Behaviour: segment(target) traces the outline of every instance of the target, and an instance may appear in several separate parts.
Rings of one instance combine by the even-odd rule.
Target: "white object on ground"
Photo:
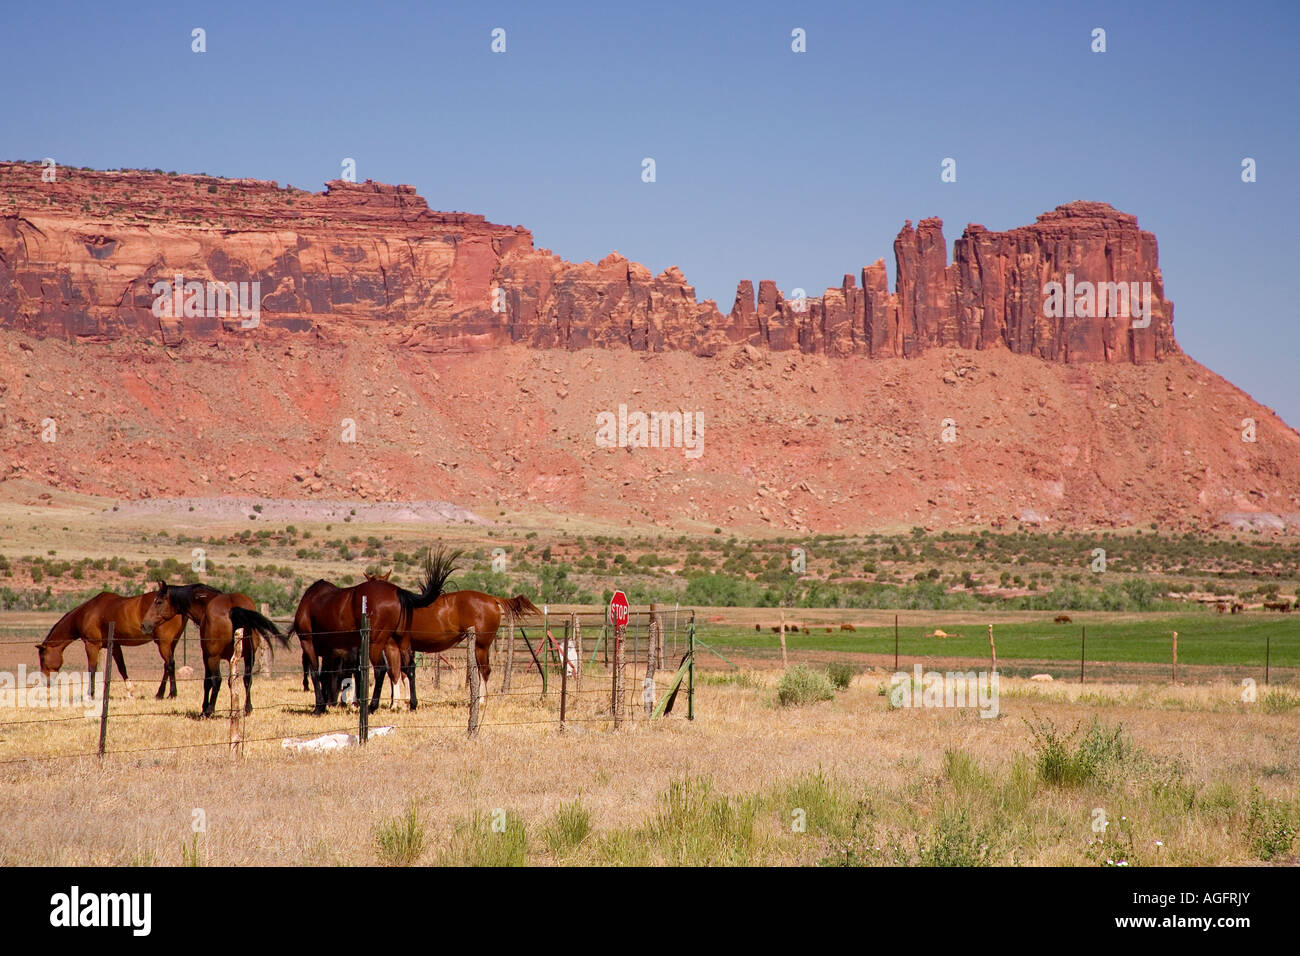
[[[340,732],[302,740],[291,738],[282,739],[282,748],[291,749],[297,752],[327,752],[355,745],[359,742],[359,735]],[[395,726],[370,727],[368,739],[387,735],[395,730]]]

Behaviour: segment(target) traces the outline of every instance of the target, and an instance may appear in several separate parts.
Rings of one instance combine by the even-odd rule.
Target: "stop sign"
[[[620,590],[616,590],[613,595],[610,602],[610,614],[613,624],[618,627],[626,626],[629,619],[629,604],[626,595]]]

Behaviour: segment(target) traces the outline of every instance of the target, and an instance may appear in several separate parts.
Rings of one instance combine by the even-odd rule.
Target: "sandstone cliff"
[[[430,351],[472,351],[516,342],[543,348],[627,347],[654,352],[680,350],[708,356],[733,343],[835,356],[911,357],[930,347],[999,348],[1056,362],[1146,362],[1175,354],[1172,304],[1164,297],[1155,237],[1137,228],[1136,218],[1098,202],[1073,202],[1041,216],[1035,224],[999,233],[971,224],[956,242],[951,264],[938,218],[906,225],[895,240],[896,290],[890,293],[883,261],[877,261],[819,297],[788,301],[770,280],[740,283],[732,310],[724,316],[712,301],[697,302],[694,289],[675,266],[658,275],[614,253],[597,263],[572,263],[535,246],[529,230],[486,222],[482,216],[432,211],[412,187],[332,181],[321,194],[279,187],[276,183],[140,171],[105,172],[60,168],[55,182],[43,182],[39,164],[0,163],[0,326],[44,337],[104,341],[139,335],[174,341],[236,335],[391,333],[410,346]],[[157,313],[156,283],[178,276],[197,281],[258,283],[259,323],[252,329],[220,310],[182,317]],[[1120,283],[1150,290],[1150,315],[1136,322],[1129,314],[1098,316],[1103,303],[1048,316],[1043,291],[1050,281],[1075,286]]]

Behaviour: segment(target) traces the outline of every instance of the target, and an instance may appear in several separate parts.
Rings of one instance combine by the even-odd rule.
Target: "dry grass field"
[[[984,719],[973,709],[893,709],[884,693],[885,671],[860,673],[830,701],[783,707],[777,702],[778,671],[700,671],[695,722],[685,720],[685,699],[661,722],[637,718],[612,732],[604,669],[593,665],[567,730],[558,729],[556,692],[543,700],[534,681],[518,680],[511,696],[490,696],[479,736],[467,739],[464,687],[448,672],[439,691],[421,671],[419,711],[380,709],[371,725],[397,728],[367,745],[323,754],[291,753],[279,739],[356,729],[356,708],[313,719],[296,678],[256,679],[244,758],[236,762],[225,745],[228,720],[197,720],[198,686],[182,685],[179,702],[154,702],[151,685],[136,680],[136,700],[113,697],[108,756],[23,761],[15,756],[94,751],[99,724],[58,710],[28,711],[32,724],[0,727],[0,865],[650,864],[1161,865],[1295,863],[1300,809],[1300,696],[1261,687],[1258,701],[1243,703],[1239,686],[1064,685],[1004,679],[998,718]]]

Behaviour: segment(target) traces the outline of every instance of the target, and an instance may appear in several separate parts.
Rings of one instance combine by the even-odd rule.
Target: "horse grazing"
[[[315,692],[315,715],[325,714],[327,703],[325,689],[322,684],[320,659],[360,647],[363,606],[369,625],[369,663],[374,669],[374,688],[369,707],[372,713],[378,709],[384,676],[402,672],[404,655],[399,636],[406,628],[414,611],[430,604],[438,597],[461,552],[447,552],[440,547],[426,559],[424,578],[419,592],[408,591],[386,580],[370,579],[352,587],[340,588],[328,581],[318,580],[309,587],[301,599],[289,634],[299,638]],[[416,695],[412,692],[409,703],[411,711],[417,708]]]
[[[204,717],[213,717],[221,683],[220,662],[233,659],[236,630],[242,630],[242,654],[244,662],[245,714],[252,713],[251,692],[252,675],[260,635],[266,638],[269,651],[272,646],[269,639],[274,635],[287,649],[289,640],[272,621],[256,611],[252,599],[240,592],[225,593],[203,584],[172,586],[158,580],[158,588],[140,626],[147,634],[161,621],[179,613],[198,624],[205,671],[202,713]]]
[[[486,697],[486,684],[491,671],[489,652],[503,619],[510,625],[529,615],[542,616],[542,611],[521,595],[509,599],[471,590],[462,590],[442,594],[428,607],[415,610],[403,638],[403,649],[409,648],[409,656],[405,657],[403,672],[409,682],[411,698],[415,697],[415,675],[414,652],[437,653],[447,650],[460,642],[471,627],[475,630],[475,656],[480,674],[479,703]]]
[[[47,679],[62,668],[64,649],[75,640],[83,640],[87,659],[91,697],[95,692],[95,681],[100,651],[107,638],[108,623],[114,624],[113,656],[118,672],[124,680],[128,679],[122,652],[123,646],[138,646],[156,640],[164,665],[163,676],[155,696],[160,700],[170,679],[170,697],[177,697],[174,657],[175,647],[186,627],[186,619],[178,614],[159,619],[156,627],[147,631],[142,628],[142,620],[153,599],[149,592],[129,598],[111,592],[102,592],[64,615],[37,647],[41,674]]]

